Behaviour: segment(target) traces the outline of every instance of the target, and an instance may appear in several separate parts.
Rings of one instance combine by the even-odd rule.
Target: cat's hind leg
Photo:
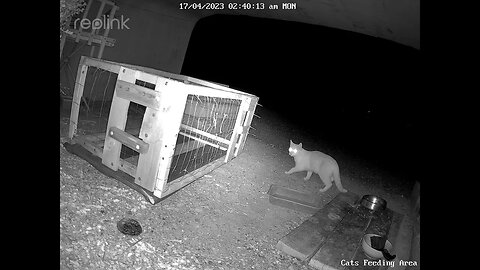
[[[306,177],[304,179],[305,181],[309,180],[312,174],[312,171],[308,171]]]
[[[337,170],[335,170],[333,174],[333,178],[337,187],[339,191],[343,193],[347,192],[347,190],[343,188],[340,177],[338,168]]]
[[[325,186],[325,187],[319,190],[319,192],[324,192],[331,188],[332,184],[332,179],[330,174],[325,172],[322,172],[318,174],[320,177]]]
[[[332,183],[331,182],[327,182],[326,184],[325,182],[325,187],[319,190],[319,192],[324,192],[328,190],[332,185]]]

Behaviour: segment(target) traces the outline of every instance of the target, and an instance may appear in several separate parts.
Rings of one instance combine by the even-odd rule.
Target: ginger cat
[[[296,172],[307,171],[307,174],[304,180],[309,180],[313,172],[317,173],[325,185],[326,186],[318,191],[325,192],[332,186],[332,182],[334,181],[337,187],[340,192],[348,192],[342,186],[339,174],[339,168],[337,162],[330,156],[319,151],[308,151],[302,148],[302,143],[298,144],[293,143],[290,139],[289,155],[294,157],[295,162],[295,166],[285,173],[290,174]]]

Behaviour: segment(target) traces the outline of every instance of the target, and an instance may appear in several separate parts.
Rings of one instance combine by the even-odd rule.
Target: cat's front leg
[[[304,179],[305,181],[309,180],[312,174],[312,171],[308,171],[306,177]]]
[[[295,167],[294,167],[292,168],[288,171],[285,172],[285,174],[290,174],[301,171],[297,168]]]

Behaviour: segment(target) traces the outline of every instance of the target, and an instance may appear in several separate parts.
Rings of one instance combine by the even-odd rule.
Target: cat
[[[343,187],[341,183],[338,164],[332,157],[319,151],[308,151],[302,148],[302,143],[296,144],[290,140],[289,155],[293,157],[295,161],[295,166],[285,173],[287,174],[291,174],[296,172],[307,171],[307,174],[304,180],[309,180],[313,172],[317,173],[325,185],[326,186],[318,191],[322,192],[326,192],[332,185],[333,180],[340,192],[348,192]]]

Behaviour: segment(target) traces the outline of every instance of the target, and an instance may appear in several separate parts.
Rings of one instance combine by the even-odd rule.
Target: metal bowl
[[[375,211],[382,210],[386,209],[387,202],[382,198],[378,196],[372,195],[364,195],[361,200],[360,204],[368,209]]]

